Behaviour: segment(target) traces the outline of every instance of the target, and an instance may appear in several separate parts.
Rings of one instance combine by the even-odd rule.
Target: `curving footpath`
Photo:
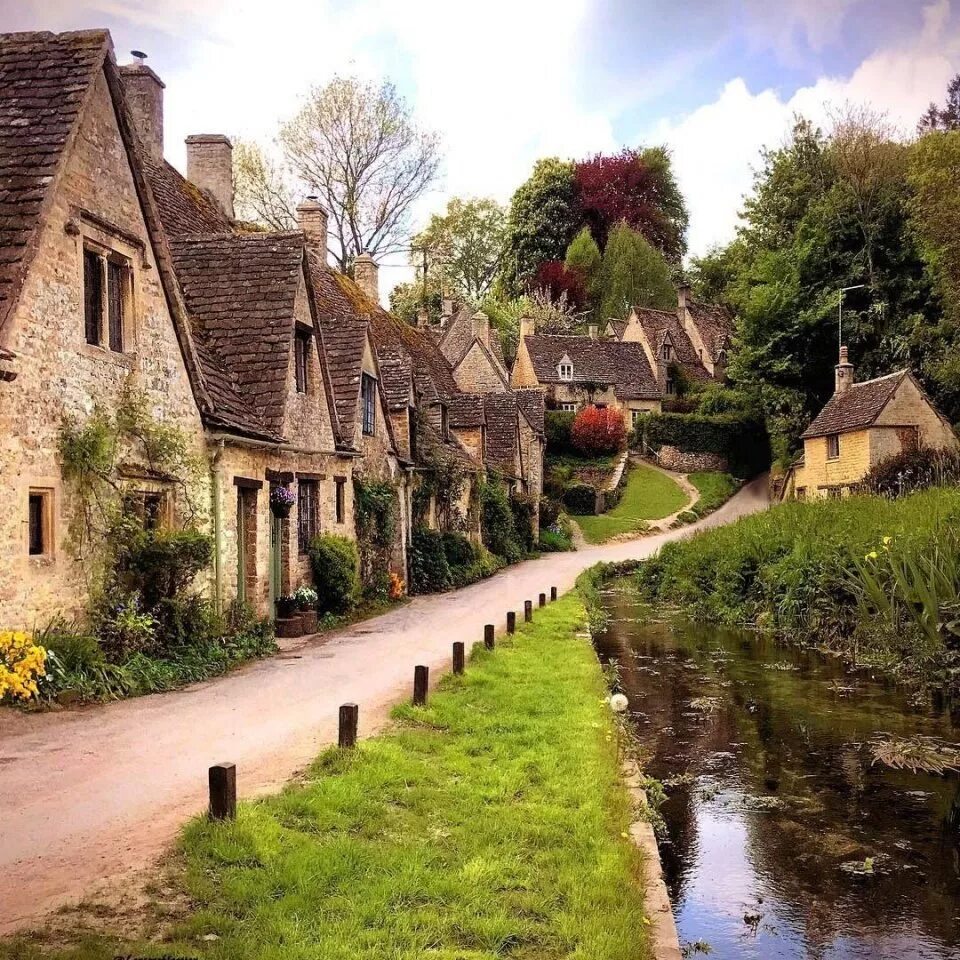
[[[452,641],[463,640],[468,648],[482,637],[483,624],[493,622],[502,631],[507,610],[523,610],[523,602],[556,585],[561,593],[571,588],[578,574],[596,562],[646,558],[662,544],[767,508],[767,477],[759,477],[699,524],[655,536],[552,555],[517,565],[485,581],[451,593],[422,597],[379,617],[310,641],[289,644],[275,657],[247,665],[226,676],[174,692],[56,713],[29,714],[0,709],[0,934],[36,923],[53,909],[122,882],[127,890],[148,872],[184,822],[206,806],[206,769],[213,763],[230,760],[238,765],[238,793],[246,797],[278,787],[336,738],[337,707],[348,700],[360,704],[360,735],[369,735],[384,726],[391,706],[409,694],[414,664],[427,663],[435,675],[448,668]]]

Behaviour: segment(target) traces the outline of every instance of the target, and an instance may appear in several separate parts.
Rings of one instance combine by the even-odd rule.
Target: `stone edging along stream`
[[[652,825],[648,819],[642,817],[633,821],[629,828],[630,838],[643,854],[645,904],[650,923],[649,930],[653,960],[681,960],[682,954],[669,896],[663,876],[658,844]],[[625,760],[622,767],[622,775],[635,809],[642,812],[648,805],[646,794],[641,784],[640,772],[634,760]]]

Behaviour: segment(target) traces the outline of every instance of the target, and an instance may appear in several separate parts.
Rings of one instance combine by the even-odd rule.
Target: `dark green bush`
[[[410,582],[408,591],[412,594],[422,594],[442,591],[450,588],[452,584],[451,571],[444,548],[444,535],[439,531],[421,527],[413,532],[409,553]]]
[[[129,525],[122,531],[123,541],[117,555],[116,575],[121,586],[129,593],[139,593],[145,610],[151,611],[161,599],[172,598],[190,589],[197,575],[209,566],[212,558],[212,538],[194,529],[149,531],[132,529]]]
[[[522,558],[523,551],[517,538],[509,495],[504,484],[497,480],[491,480],[482,484],[479,491],[481,510],[481,531],[483,544],[494,554],[509,563],[515,562]]]
[[[573,447],[571,437],[572,426],[576,416],[576,412],[572,411],[546,410],[545,415],[545,432],[548,453],[552,455],[565,453],[570,454],[577,453]]]
[[[467,536],[457,532],[449,531],[442,534],[444,553],[450,568],[466,568],[476,562],[476,551],[474,545]]]
[[[531,497],[521,494],[513,494],[510,499],[510,505],[513,518],[513,523],[517,541],[524,553],[529,553],[533,547],[533,521],[535,509],[535,502]]]
[[[539,517],[541,529],[550,527],[557,523],[561,509],[561,505],[558,500],[543,496],[540,501],[540,512]]]
[[[595,515],[597,505],[597,491],[593,485],[581,482],[574,482],[567,487],[563,499],[564,505],[569,512],[575,515]]]
[[[208,641],[217,633],[217,625],[209,601],[193,593],[169,598],[165,597],[158,602],[152,612],[156,622],[156,642],[154,652],[162,654],[176,648]]]
[[[885,459],[873,466],[864,478],[861,485],[864,491],[890,497],[895,497],[932,487],[960,484],[960,451],[924,448],[911,451],[905,451]]]
[[[355,542],[343,536],[326,535],[313,538],[309,553],[315,584],[318,594],[318,609],[321,614],[342,614],[350,611],[359,601],[361,590],[359,554]]]

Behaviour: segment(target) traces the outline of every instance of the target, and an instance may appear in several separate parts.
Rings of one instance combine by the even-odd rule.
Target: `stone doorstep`
[[[633,821],[629,828],[630,839],[642,851],[644,864],[645,898],[646,913],[650,923],[651,946],[654,960],[681,960],[682,954],[668,893],[663,877],[658,845],[652,825],[646,819]],[[640,774],[635,762],[628,760],[622,766],[623,780],[636,809],[646,809],[648,805],[646,794],[640,784]]]

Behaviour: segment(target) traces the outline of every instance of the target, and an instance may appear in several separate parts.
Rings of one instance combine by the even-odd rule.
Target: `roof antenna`
[[[137,50],[132,50],[131,53],[137,65],[143,65],[145,60],[147,57],[147,53]]]

